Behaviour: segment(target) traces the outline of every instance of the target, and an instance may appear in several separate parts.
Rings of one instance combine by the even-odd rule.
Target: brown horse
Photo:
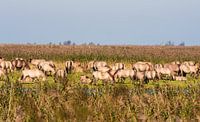
[[[11,61],[11,62],[14,68],[14,69],[19,70],[24,69],[22,70],[26,69],[30,69],[30,67],[28,63],[29,62],[21,58],[17,58]]]

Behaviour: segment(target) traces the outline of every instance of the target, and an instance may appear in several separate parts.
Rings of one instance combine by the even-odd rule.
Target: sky
[[[92,42],[102,44],[122,45],[126,44],[141,45],[153,45],[164,44],[170,40],[176,44],[184,42],[188,45],[200,45],[200,0],[0,0],[0,43],[48,43],[50,42],[57,43],[69,40],[78,44],[87,43]]]

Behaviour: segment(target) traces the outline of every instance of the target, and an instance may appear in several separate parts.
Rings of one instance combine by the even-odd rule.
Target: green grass
[[[200,83],[200,79],[195,79],[189,76],[187,81],[181,81],[165,80],[161,80],[149,81],[149,83],[144,85],[144,87],[150,88],[148,87],[154,87],[160,85],[158,86],[163,86],[167,85],[177,87],[186,87],[190,85],[196,85]],[[69,84],[73,86],[80,85],[80,76],[82,75],[86,75],[90,76],[91,79],[92,77],[90,73],[72,73],[67,75],[67,78],[69,82]],[[139,84],[139,82],[134,80],[133,82],[130,78],[127,78],[123,81],[117,80],[115,84],[113,85],[124,85],[131,88],[132,87],[134,87],[134,84]],[[11,73],[8,76],[9,80],[15,82],[19,81],[19,80],[21,76],[21,72],[16,71]],[[54,77],[48,76],[45,82],[47,82],[50,86],[54,86],[55,84]],[[29,82],[23,82],[26,86],[30,86],[35,84],[34,83],[42,82],[40,81],[36,79],[36,80]],[[0,85],[4,84],[7,79],[7,77],[1,77],[0,80],[1,80]],[[104,85],[102,81],[100,80],[99,79],[96,85],[99,86]],[[95,85],[88,84],[88,86],[93,86]]]
[[[103,84],[102,81],[98,81],[96,85],[86,85],[80,84],[80,75],[89,75],[91,78],[91,73],[75,73],[69,74],[64,82],[56,83],[55,84],[54,77],[48,77],[45,81],[37,80],[23,83],[19,81],[22,72],[13,72],[8,75],[8,77],[0,77],[0,121],[17,121],[17,119],[23,121],[82,121],[80,122],[89,121],[136,121],[144,120],[153,121],[200,121],[200,78],[196,79],[189,76],[187,82],[165,80],[151,81],[147,84],[142,85],[136,81],[131,81],[128,77],[123,83],[109,84]],[[159,46],[71,46],[39,45],[0,45],[0,55],[7,60],[10,60],[16,57],[22,57],[25,59],[35,58],[52,60],[59,64],[62,63],[61,68],[66,60],[73,60],[83,62],[87,62],[93,60],[101,60],[106,61],[110,64],[117,62],[122,62],[129,66],[136,61],[149,61],[155,63],[164,63],[174,61],[180,61],[193,60],[199,63],[200,57],[200,47],[181,47]]]
[[[97,85],[83,85],[79,83],[79,79],[82,73],[68,74],[68,82],[64,83],[55,83],[53,77],[48,77],[46,81],[42,82],[34,81],[30,83],[24,83],[16,82],[20,77],[20,73],[15,72],[10,74],[8,79],[0,86],[1,90],[0,107],[0,119],[3,121],[15,121],[17,118],[26,121],[66,121],[64,120],[73,121],[126,121],[139,121],[144,116],[149,120],[153,120],[162,121],[178,119],[179,120],[188,120],[197,119],[200,115],[200,84],[199,80],[193,80],[185,82],[175,81],[151,81],[143,86],[136,82],[132,83],[131,79],[126,79],[124,83],[120,83],[103,85],[99,80]]]

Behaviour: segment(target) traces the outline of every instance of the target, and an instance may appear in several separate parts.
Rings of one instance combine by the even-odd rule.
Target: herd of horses
[[[85,76],[82,76],[80,80],[90,82],[95,82],[98,80],[104,80],[102,81],[107,82],[109,81],[113,83],[121,81],[121,82],[125,80],[126,78],[130,78],[133,81],[137,80],[141,82],[142,83],[146,83],[150,80],[155,80],[153,81],[160,80],[171,80],[186,81],[187,79],[186,75],[188,74],[197,79],[200,73],[200,65],[197,63],[193,61],[185,61],[181,63],[180,61],[175,61],[170,63],[162,64],[154,64],[150,62],[138,62],[131,64],[131,67],[126,67],[124,63],[117,63],[113,64],[110,66],[104,61],[92,61],[87,64],[87,67],[89,67],[89,69],[93,69],[92,73],[93,79],[94,80],[89,80],[89,77]]]
[[[8,74],[14,71],[20,71],[22,72],[20,80],[23,81],[27,80],[39,79],[46,80],[46,77],[51,76],[55,78],[67,79],[67,75],[72,73],[79,72],[87,72],[91,75],[82,75],[80,78],[80,82],[86,84],[96,84],[98,80],[102,80],[104,83],[108,83],[123,82],[127,77],[134,81],[137,80],[142,83],[146,83],[150,80],[174,80],[185,81],[187,80],[186,75],[189,74],[195,78],[199,77],[200,71],[200,64],[193,61],[183,61],[185,62],[176,61],[164,64],[154,64],[150,62],[142,62],[142,61],[130,64],[128,68],[127,64],[121,63],[115,63],[110,65],[104,61],[91,61],[86,63],[82,63],[75,61],[70,60],[65,62],[64,68],[57,68],[55,62],[51,61],[48,61],[44,59],[31,59],[27,60],[22,58],[16,58],[10,61],[5,60],[4,58],[0,57],[0,77]]]

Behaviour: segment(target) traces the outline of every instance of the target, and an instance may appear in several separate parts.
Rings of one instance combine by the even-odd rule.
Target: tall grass
[[[168,85],[157,85],[150,88],[138,85],[137,84],[132,87],[128,87],[127,85],[118,85],[120,84],[113,85],[99,86],[77,85],[79,84],[74,85],[68,84],[71,82],[66,82],[62,84],[54,83],[53,85],[48,82],[38,83],[32,84],[30,88],[19,82],[10,81],[10,79],[6,79],[8,80],[1,86],[0,109],[0,119],[3,121],[7,120],[8,121],[47,121],[45,120],[52,121],[137,121],[141,120],[158,121],[174,121],[185,120],[189,121],[194,120],[199,120],[200,114],[200,83],[194,85],[190,84],[185,87],[172,86]]]
[[[37,81],[37,83],[31,84],[24,84],[18,81],[21,72],[15,72],[0,80],[6,81],[0,85],[0,121],[82,121],[80,122],[89,121],[139,121],[143,120],[156,121],[179,121],[184,120],[188,121],[195,120],[200,121],[200,84],[198,80],[189,79],[194,82],[187,81],[187,83],[178,83],[184,85],[173,85],[177,83],[166,81],[168,82],[161,81],[142,86],[136,83],[130,85],[126,84],[103,85],[99,84],[97,86],[83,85],[79,84],[79,80],[80,74],[74,74],[68,75],[68,79],[63,83],[55,83],[52,77],[48,77],[46,82]],[[33,58],[43,58],[56,61],[61,62],[71,59],[82,61],[84,62],[92,60],[104,60],[110,62],[125,62],[129,63],[137,61],[150,61],[156,63],[163,63],[178,60],[193,60],[198,62],[200,58],[200,47],[175,47],[153,46],[57,46],[35,45],[0,45],[0,55],[8,60],[18,57],[22,57],[26,59]]]
[[[173,61],[178,60],[182,61],[189,60],[193,60],[199,62],[200,58],[200,47],[196,46],[191,47],[161,46],[61,46],[55,45],[51,46],[45,45],[0,45],[0,56],[1,56],[9,60],[14,58],[15,57],[22,57],[27,59],[34,58],[43,58],[52,60],[57,61],[65,61],[70,59],[74,60],[83,61],[83,62],[93,60],[102,60],[112,62],[120,62],[118,61],[125,62],[146,61],[150,61],[156,63],[161,63]]]

